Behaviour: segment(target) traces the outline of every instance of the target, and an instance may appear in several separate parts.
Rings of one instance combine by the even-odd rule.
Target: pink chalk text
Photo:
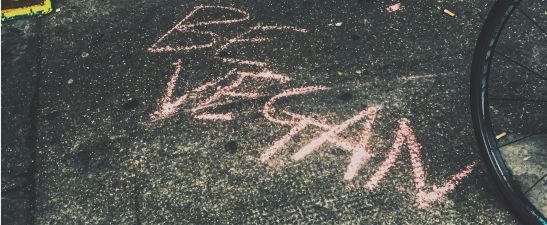
[[[290,154],[289,160],[298,162],[319,151],[324,146],[333,146],[348,152],[348,162],[342,180],[349,182],[362,178],[365,182],[362,187],[369,190],[377,189],[389,174],[405,148],[409,151],[412,172],[411,176],[415,186],[416,202],[419,207],[426,208],[452,191],[473,169],[475,162],[469,164],[438,186],[429,187],[426,183],[426,173],[422,159],[422,149],[407,118],[398,119],[398,126],[394,132],[394,140],[379,168],[371,169],[371,176],[361,177],[359,173],[371,158],[378,157],[370,148],[377,115],[382,111],[383,105],[372,105],[338,123],[332,121],[325,117],[304,115],[280,109],[275,104],[280,100],[302,95],[317,94],[331,89],[327,86],[312,86],[314,85],[284,90],[270,98],[259,111],[267,122],[289,128],[287,133],[282,135],[263,150],[258,159],[260,163],[268,164],[274,159]],[[276,72],[268,62],[252,59],[219,57],[220,61],[234,67],[221,77],[213,79],[185,92],[180,96],[174,96],[178,81],[184,78],[184,60],[179,58],[172,64],[173,70],[156,110],[150,114],[150,121],[155,122],[169,118],[182,111],[188,114],[194,119],[219,122],[233,120],[238,117],[232,112],[219,112],[215,110],[236,101],[245,100],[252,101],[267,96],[273,96],[266,91],[273,85],[284,85],[293,80],[288,74]],[[198,50],[211,50],[214,54],[244,44],[254,45],[268,43],[274,38],[263,33],[265,31],[286,31],[303,34],[309,32],[303,28],[275,24],[269,25],[255,25],[240,33],[225,37],[207,28],[215,26],[232,26],[251,21],[250,13],[239,8],[220,6],[197,6],[173,27],[164,34],[147,50],[151,53],[177,52],[182,53]],[[185,45],[166,40],[175,38],[180,32],[202,37],[207,42]],[[302,143],[298,143],[299,147],[293,151],[289,148],[297,136],[312,129],[316,131],[314,137]],[[225,17],[217,19],[200,20],[198,14],[209,10],[226,13]],[[352,138],[345,138],[340,134],[359,124],[362,129]],[[400,3],[389,7],[386,11],[393,12],[400,9]]]

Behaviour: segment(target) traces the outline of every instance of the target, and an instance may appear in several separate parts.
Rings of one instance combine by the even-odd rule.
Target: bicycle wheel
[[[498,0],[489,12],[477,41],[471,69],[471,109],[474,129],[483,161],[510,209],[523,224],[547,224],[544,216],[547,209],[547,151],[547,76],[545,76],[547,69],[547,34],[545,30],[547,9],[545,1]]]

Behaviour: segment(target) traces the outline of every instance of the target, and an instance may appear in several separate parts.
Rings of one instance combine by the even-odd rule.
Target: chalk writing
[[[264,117],[273,123],[292,126],[291,131],[270,146],[260,157],[260,162],[265,162],[280,150],[285,147],[290,140],[301,131],[310,126],[317,126],[325,131],[310,141],[292,156],[293,160],[298,161],[318,150],[321,145],[328,142],[352,153],[351,162],[348,167],[344,176],[344,180],[351,180],[356,176],[359,170],[372,155],[366,148],[372,132],[372,128],[377,112],[382,106],[371,106],[349,119],[338,125],[330,124],[324,119],[317,119],[290,112],[284,111],[283,113],[292,117],[290,120],[282,120],[274,118],[271,114],[275,111],[273,104],[281,98],[296,95],[300,95],[329,89],[327,87],[317,86],[306,87],[288,90],[272,98],[265,105],[262,111]],[[362,133],[356,137],[356,141],[347,140],[340,137],[337,135],[352,125],[365,118],[367,119]]]
[[[328,88],[320,86],[307,87],[288,90],[270,99],[265,105],[262,111],[264,117],[273,123],[292,126],[290,130],[287,134],[276,141],[267,149],[263,152],[260,158],[260,162],[266,162],[274,155],[288,144],[294,136],[303,131],[310,126],[315,126],[324,130],[293,154],[291,160],[298,161],[303,159],[307,156],[318,150],[321,145],[328,142],[352,154],[343,177],[344,180],[350,181],[356,177],[358,173],[369,159],[375,155],[368,150],[369,140],[372,134],[372,128],[377,113],[383,106],[371,106],[338,125],[327,123],[325,119],[316,119],[291,112],[283,111],[284,114],[293,117],[287,120],[276,119],[272,115],[275,111],[274,103],[280,99],[286,97],[311,93],[324,90],[328,90]],[[395,140],[387,158],[365,184],[365,188],[372,190],[378,186],[380,181],[384,178],[395,163],[402,150],[405,143],[410,151],[411,163],[417,196],[416,200],[419,206],[424,208],[430,205],[430,203],[441,198],[454,189],[458,183],[470,173],[474,166],[474,162],[468,165],[461,171],[451,177],[442,187],[438,188],[435,186],[431,192],[426,192],[425,176],[425,172],[421,158],[421,147],[410,127],[408,119],[402,118],[399,122],[399,128],[395,133]],[[337,136],[337,135],[362,119],[366,119],[363,130],[357,137],[355,141],[343,139]]]
[[[179,107],[184,104],[189,102],[189,100],[198,98],[201,93],[210,89],[214,90],[213,95],[200,101],[193,107],[185,111],[192,113],[196,119],[219,120],[232,120],[232,113],[218,114],[211,114],[203,110],[220,106],[229,103],[228,101],[223,101],[222,97],[231,97],[247,99],[255,99],[265,94],[258,92],[269,86],[267,81],[275,81],[281,83],[286,83],[291,79],[284,75],[275,73],[267,69],[257,72],[244,72],[234,69],[230,71],[223,77],[204,84],[194,89],[189,93],[179,97],[175,98],[173,94],[176,82],[181,71],[181,60],[178,60],[175,64],[175,72],[172,74],[167,86],[164,96],[161,100],[157,110],[151,114],[151,120],[156,121],[170,117],[179,111]],[[249,79],[259,82],[255,92],[241,92],[237,89],[244,86],[243,81]],[[235,80],[228,85],[224,86],[219,85],[219,81],[228,79],[235,76]]]
[[[295,96],[311,94],[331,90],[325,86],[306,86],[284,90],[270,98],[264,105],[260,111],[265,120],[273,124],[289,127],[289,131],[274,141],[259,155],[258,162],[267,164],[277,156],[283,155],[290,151],[289,145],[297,135],[312,129],[317,131],[314,137],[301,143],[299,149],[293,152],[289,159],[297,162],[303,160],[318,151],[322,146],[329,145],[337,147],[347,152],[349,156],[348,162],[342,179],[349,182],[359,178],[359,173],[371,158],[377,157],[370,149],[374,125],[377,115],[382,109],[383,105],[372,105],[339,123],[331,122],[328,117],[308,116],[285,110],[280,110],[275,106],[279,100]],[[184,76],[182,58],[173,63],[174,69],[167,83],[163,96],[159,101],[157,109],[149,115],[152,122],[169,118],[182,110],[196,119],[214,121],[226,121],[236,119],[232,112],[215,114],[214,109],[237,100],[254,100],[268,95],[266,90],[273,85],[283,85],[293,80],[286,74],[276,72],[268,62],[251,59],[243,59],[231,57],[215,57],[222,62],[235,67],[229,70],[225,75],[202,84],[188,91],[183,96],[175,97],[174,94],[179,76]],[[306,33],[307,29],[282,25],[256,25],[238,34],[227,37],[208,30],[208,26],[230,26],[252,20],[249,12],[234,7],[214,6],[197,6],[173,27],[163,35],[147,50],[151,53],[188,52],[207,48],[217,55],[221,52],[241,44],[262,44],[271,41],[272,37],[259,33],[266,31],[288,31],[298,33]],[[386,158],[366,180],[362,188],[375,190],[387,176],[404,149],[409,149],[417,205],[422,208],[428,207],[454,189],[473,169],[475,162],[467,165],[461,170],[453,175],[440,187],[435,186],[428,188],[426,184],[426,173],[421,157],[421,146],[415,136],[408,119],[402,117],[394,134],[395,138]],[[183,45],[178,42],[168,42],[168,38],[176,38],[177,32],[197,35],[206,39],[204,43]],[[196,15],[207,10],[213,10],[225,12],[223,19],[200,20]],[[358,124],[363,128],[352,138],[344,138],[339,134]],[[399,10],[400,4],[396,4],[387,9],[392,12]]]
[[[206,83],[194,89],[189,93],[179,97],[175,98],[173,94],[178,78],[182,71],[182,62],[180,59],[175,62],[175,71],[171,76],[157,110],[151,114],[151,120],[155,121],[168,118],[180,111],[180,107],[190,102],[199,101],[199,103],[186,111],[190,113],[195,119],[225,121],[234,119],[232,113],[216,114],[204,111],[230,103],[227,98],[255,99],[266,95],[260,91],[267,88],[271,80],[282,84],[291,80],[287,75],[276,73],[269,69],[267,63],[259,61],[234,58],[222,58],[223,62],[230,64],[255,66],[254,70],[246,71],[242,71],[238,68],[231,70],[223,77]],[[259,25],[251,27],[249,30],[232,38],[225,38],[217,34],[210,31],[202,30],[202,28],[212,25],[229,25],[249,20],[250,16],[248,12],[233,7],[213,6],[197,6],[187,15],[165,34],[158,39],[148,50],[152,53],[175,52],[185,52],[200,49],[211,48],[216,54],[238,43],[262,43],[272,40],[266,37],[248,37],[253,31],[284,30],[304,33],[308,30],[291,26],[277,25]],[[211,41],[206,44],[200,44],[185,46],[178,45],[173,47],[168,43],[164,43],[167,38],[176,32],[186,32],[194,34],[204,34],[210,37]],[[190,22],[197,13],[206,10],[222,10],[238,14],[240,17],[217,20],[213,20]],[[244,80],[251,79],[260,82],[254,84],[257,89],[255,92],[242,92],[238,90],[244,89]],[[227,80],[235,77],[235,81],[225,86],[219,86],[220,81]],[[200,96],[204,96],[205,91],[215,91],[208,99],[196,99]]]
[[[161,52],[187,51],[199,49],[212,47],[218,40],[218,35],[210,31],[202,31],[195,28],[209,25],[230,24],[236,23],[248,20],[250,16],[248,12],[235,8],[231,7],[217,6],[205,6],[201,5],[196,7],[172,28],[157,40],[148,51],[156,53]],[[160,44],[170,36],[176,32],[186,32],[205,35],[211,39],[209,43],[187,46],[176,46],[166,45],[160,48]],[[188,22],[191,18],[195,16],[198,12],[207,10],[208,9],[217,9],[230,11],[238,13],[242,16],[237,18],[218,20],[203,21],[191,23]]]
[[[434,187],[432,192],[426,192],[425,176],[425,172],[422,160],[421,159],[421,147],[409,125],[409,120],[403,117],[399,122],[399,128],[395,133],[395,139],[387,158],[380,166],[376,172],[370,177],[364,187],[368,189],[373,189],[378,186],[379,182],[384,178],[391,167],[393,167],[403,148],[405,141],[410,152],[411,164],[413,171],[413,175],[417,197],[417,201],[420,207],[427,207],[432,202],[442,197],[455,188],[457,184],[471,172],[475,164],[475,162],[468,165],[462,170],[454,175],[440,188]]]

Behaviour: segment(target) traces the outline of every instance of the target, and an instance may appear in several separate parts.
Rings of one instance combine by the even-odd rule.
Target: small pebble
[[[88,57],[89,55],[90,54],[86,52],[82,52],[81,57],[84,58]]]
[[[56,13],[57,11],[57,13],[61,11],[60,7],[59,9],[58,7],[55,11]]]
[[[336,74],[338,76],[344,76],[344,73],[341,71],[337,71]]]
[[[338,27],[342,26],[343,23],[342,22],[338,22],[334,24],[337,28]]]
[[[356,72],[355,70],[356,74],[360,75],[364,72],[361,70],[356,70]]]
[[[531,156],[528,156],[526,157],[522,160],[526,161],[531,158],[529,157]]]
[[[74,81],[71,77],[67,82],[67,84],[73,84]]]
[[[233,141],[228,141],[225,145],[224,147],[226,151],[232,154],[236,153],[237,149],[237,142],[232,140]]]

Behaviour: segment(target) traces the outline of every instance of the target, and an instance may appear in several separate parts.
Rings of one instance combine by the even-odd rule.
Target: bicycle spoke
[[[547,77],[544,76],[535,71],[523,64],[517,61],[516,61],[500,52],[496,50],[493,51],[499,54],[499,55],[508,60],[514,63],[527,70],[538,77],[538,78],[542,79],[547,82]]]
[[[530,191],[538,184],[544,179],[547,177],[547,173],[545,174],[537,181],[529,188],[524,192],[526,194]]]
[[[541,102],[546,103],[547,101],[547,100],[536,99],[532,99],[516,98],[498,97],[489,97],[489,100],[502,101],[510,101],[527,102]]]
[[[497,147],[500,148],[501,148],[518,142],[530,137],[544,133],[547,131],[547,129],[543,129],[538,132],[530,134],[520,138],[504,144]]]
[[[524,11],[517,7],[518,12],[520,12],[522,14],[536,26],[543,34],[547,36],[547,32],[532,18],[526,13]]]

